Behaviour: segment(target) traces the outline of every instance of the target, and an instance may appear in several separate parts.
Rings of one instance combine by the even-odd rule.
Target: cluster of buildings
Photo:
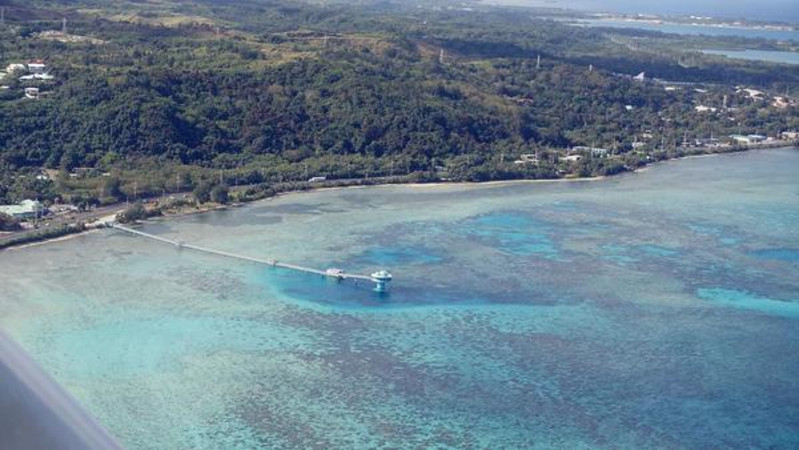
[[[585,157],[594,158],[605,158],[609,156],[611,152],[607,149],[594,147],[582,146],[575,146],[564,151],[565,153],[553,157],[552,162],[560,161],[573,162],[579,161]],[[528,165],[537,166],[542,162],[538,154],[521,154],[518,160],[513,161],[515,165]]]
[[[55,203],[48,207],[37,200],[26,199],[18,204],[8,205],[0,205],[0,214],[4,214],[19,220],[24,221],[34,219],[39,219],[52,216],[61,216],[67,214],[75,213],[80,210],[76,205]]]
[[[783,109],[792,106],[796,106],[796,102],[787,96],[774,95],[770,96],[764,92],[759,90],[737,86],[736,89],[736,94],[742,95],[754,101],[759,101],[768,100],[773,108]]]
[[[12,77],[16,78],[20,81],[26,83],[44,82],[53,80],[54,76],[48,73],[48,66],[41,60],[32,60],[26,63],[14,63],[10,64],[2,71],[0,71],[0,82]],[[40,97],[40,91],[38,87],[33,86],[29,86],[24,89],[24,94],[25,98],[36,99]],[[9,89],[9,86],[3,85],[0,89]]]
[[[761,134],[732,134],[723,139],[713,138],[700,138],[696,139],[691,143],[683,142],[684,147],[690,146],[697,147],[728,147],[732,144],[745,145],[747,146],[760,144],[767,145],[786,145],[792,141],[799,139],[799,132],[795,131],[786,131],[774,136],[768,136]]]
[[[19,76],[19,80],[26,80],[43,79],[48,80],[54,78],[47,73],[47,65],[41,60],[32,60],[27,63],[14,63],[10,64],[6,67],[4,72],[0,72],[4,76]]]
[[[734,91],[734,96],[740,100],[743,99],[755,102],[769,102],[770,106],[777,109],[784,109],[790,107],[799,105],[796,100],[787,96],[775,95],[770,96],[762,91],[755,89],[737,86]],[[699,104],[694,107],[695,111],[701,113],[714,113],[722,111],[734,111],[738,109],[737,107],[729,107],[728,102],[729,96],[725,94],[720,105],[710,106],[703,104]],[[706,93],[709,91],[702,89],[693,89],[699,93]]]
[[[715,137],[688,139],[687,134],[680,146],[687,148],[704,148],[708,149],[729,147],[734,144],[750,146],[759,144],[768,145],[779,145],[794,141],[799,140],[799,131],[785,131],[774,137],[758,134],[734,134],[720,138]],[[584,146],[575,146],[561,151],[554,159],[547,157],[554,162],[558,161],[575,163],[585,158],[596,159],[613,157],[613,152],[604,148]],[[639,151],[646,147],[655,148],[652,142],[654,136],[651,131],[646,131],[640,134],[640,142],[637,135],[635,142],[631,143],[632,151]],[[542,162],[538,154],[522,154],[513,164],[537,166]]]

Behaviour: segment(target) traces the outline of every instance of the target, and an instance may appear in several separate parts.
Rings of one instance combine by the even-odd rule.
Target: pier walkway
[[[375,281],[372,276],[347,273],[337,269],[320,270],[293,264],[285,263],[272,259],[263,259],[189,244],[179,241],[172,240],[129,228],[118,224],[112,223],[110,227],[130,234],[168,244],[176,247],[238,260],[307,273],[342,280],[354,280]]]

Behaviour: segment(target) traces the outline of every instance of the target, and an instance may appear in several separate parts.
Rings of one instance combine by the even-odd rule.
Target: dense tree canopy
[[[387,2],[370,6],[339,4],[324,6],[295,2],[247,0],[142,3],[80,0],[66,4],[41,0],[32,7],[18,2],[7,14],[8,24],[0,29],[0,65],[37,58],[46,60],[56,81],[37,84],[42,93],[39,100],[22,99],[20,82],[14,78],[0,95],[0,196],[16,200],[26,189],[48,198],[59,192],[88,192],[83,181],[66,179],[36,186],[33,177],[13,177],[9,174],[43,167],[68,172],[83,166],[113,173],[98,183],[94,195],[111,200],[131,195],[130,171],[138,173],[136,195],[198,187],[203,198],[210,197],[212,186],[203,183],[210,170],[222,170],[225,184],[303,180],[312,175],[345,178],[440,172],[444,168],[451,179],[483,179],[560,176],[556,150],[579,146],[609,147],[620,159],[602,162],[588,160],[568,169],[575,174],[613,173],[654,155],[631,152],[632,144],[646,135],[652,151],[674,151],[685,138],[721,136],[738,131],[772,133],[799,127],[794,108],[773,109],[768,96],[756,101],[733,89],[734,84],[752,83],[767,91],[799,84],[799,73],[774,65],[724,62],[691,54],[691,65],[674,48],[675,37],[568,27],[510,9],[439,10]],[[69,15],[71,32],[96,41],[60,42],[37,34],[55,28],[61,16]],[[633,81],[629,76],[640,72],[685,83],[667,91],[662,83]],[[551,155],[530,167],[511,164],[521,154]],[[696,112],[696,105],[711,105],[720,112]],[[135,11],[124,21],[114,14]],[[730,110],[719,111],[725,95]],[[637,38],[634,52],[629,41]]]

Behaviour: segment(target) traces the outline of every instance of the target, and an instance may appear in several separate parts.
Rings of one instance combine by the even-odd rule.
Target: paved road
[[[0,235],[0,242],[41,232],[43,230],[58,228],[64,225],[73,224],[80,222],[89,222],[93,220],[119,212],[125,209],[125,204],[116,204],[96,208],[94,210],[82,212],[67,214],[61,216],[57,216],[42,222],[42,224],[39,229],[28,229],[7,234]]]
[[[126,207],[126,203],[118,203],[116,204],[100,207],[93,210],[48,218],[47,220],[43,221],[39,229],[32,229],[6,234],[0,234],[0,243],[12,239],[37,233],[48,228],[57,228],[64,225],[73,224],[81,221],[85,223],[96,219],[123,211]],[[356,185],[361,182],[370,181],[377,183],[389,181],[397,177],[374,177],[363,179],[342,179],[330,180],[326,182],[308,183],[309,187],[315,188],[331,186],[337,186],[343,184]],[[189,191],[170,193],[170,197],[184,197],[192,193]],[[238,185],[230,188],[233,190],[243,190],[257,185]],[[141,201],[146,203],[156,201],[164,197],[159,197],[142,198]]]

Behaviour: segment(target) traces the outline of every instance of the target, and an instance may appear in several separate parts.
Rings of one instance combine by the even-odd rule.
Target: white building
[[[755,89],[747,88],[743,88],[739,87],[738,89],[737,87],[736,93],[743,93],[753,100],[759,100],[763,98],[764,94],[763,92]]]
[[[28,71],[35,74],[40,74],[45,73],[47,67],[43,62],[39,60],[35,60],[28,63],[27,68]]]
[[[712,138],[703,138],[695,139],[694,144],[699,147],[718,147],[721,145],[721,141],[719,139],[711,137]]]
[[[730,138],[739,143],[748,144],[752,144],[762,142],[768,138],[765,136],[756,134],[742,135],[735,135],[730,135]]]
[[[698,112],[702,113],[707,112],[716,112],[718,108],[702,105],[698,105],[693,109]]]
[[[591,156],[596,157],[604,157],[609,154],[609,150],[603,148],[599,148],[583,146],[576,146],[572,148],[572,151],[577,152],[583,152],[590,153]]]
[[[34,81],[32,80],[41,81],[48,81],[54,79],[52,75],[45,73],[33,73],[35,74],[30,74],[22,76],[19,79],[23,81]]]
[[[27,71],[27,67],[23,64],[19,64],[13,63],[7,66],[5,71],[10,74],[19,72],[23,72]]]
[[[785,97],[779,96],[774,96],[773,99],[772,105],[773,107],[782,109],[788,107],[790,103],[789,99]]]
[[[45,208],[39,201],[31,200],[25,200],[17,205],[0,205],[0,212],[18,219],[26,219],[40,217],[46,212]]]
[[[31,99],[38,99],[40,95],[40,93],[39,88],[31,87],[27,87],[29,88],[25,88],[24,93],[25,93],[25,97]]]
[[[514,161],[514,164],[520,165],[525,164],[531,164],[536,165],[540,162],[536,154],[522,154],[518,160]]]

